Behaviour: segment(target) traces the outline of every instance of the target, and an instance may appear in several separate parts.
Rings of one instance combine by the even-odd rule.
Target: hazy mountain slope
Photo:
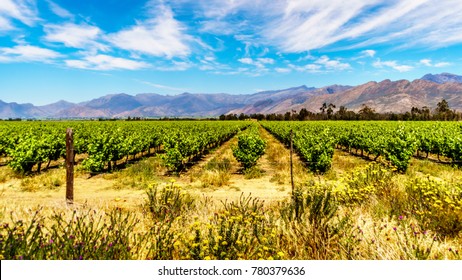
[[[333,85],[331,86],[318,89],[316,88],[299,87],[281,91],[263,96],[261,94],[259,99],[252,100],[252,103],[244,107],[233,110],[227,113],[234,114],[238,114],[243,113],[247,114],[260,113],[265,114],[286,112],[292,110],[297,110],[300,104],[303,104],[315,96],[325,95],[325,94],[329,95],[337,92],[342,92],[352,87],[346,86]]]
[[[462,76],[446,73],[433,75],[429,74],[411,82],[406,80],[393,81],[387,80],[379,82],[369,82],[355,87],[336,85],[319,88],[302,86],[279,90],[265,91],[247,95],[235,95],[223,93],[210,94],[194,93],[185,93],[177,95],[163,95],[148,93],[138,94],[134,96],[123,93],[109,95],[76,104],[64,101],[42,106],[35,106],[31,104],[6,103],[0,100],[0,118],[75,118],[120,117],[137,116],[141,117],[186,116],[218,116],[222,114],[284,113],[288,111],[306,109],[313,112],[318,112],[323,103],[332,103],[339,107],[344,106],[351,110],[358,110],[365,104],[380,112],[402,112],[409,111],[413,107],[420,108],[424,106],[435,108],[437,103],[443,99],[447,100],[451,108],[462,112]]]
[[[4,102],[0,100],[0,119],[17,118],[33,118],[39,116],[43,117],[49,115],[39,108],[30,103],[22,104],[14,103],[16,102],[8,103]]]
[[[462,83],[462,76],[460,76],[448,73],[440,73],[442,74],[438,74],[432,75],[434,74],[428,74],[424,75],[421,79],[423,80],[430,81],[441,84],[451,82]]]
[[[410,111],[411,107],[416,107],[420,108],[424,106],[435,108],[438,102],[445,98],[448,101],[452,109],[462,110],[462,84],[456,83],[449,83],[439,84],[424,80],[415,80],[411,82],[405,80],[395,81],[385,80],[378,83],[374,82],[370,82],[353,88],[343,92],[330,95],[315,96],[304,103],[299,105],[296,109],[305,108],[310,111],[318,112],[323,103],[331,103],[337,106],[344,106],[351,110],[357,111],[365,104],[379,112],[403,112]]]

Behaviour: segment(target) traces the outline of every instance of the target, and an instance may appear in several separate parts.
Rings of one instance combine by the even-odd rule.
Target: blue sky
[[[371,81],[407,79],[412,80],[429,73],[449,72],[462,75],[462,3],[458,0],[282,0],[278,1],[210,0],[178,0],[174,1],[146,0],[0,0],[0,99],[7,102],[30,103],[42,105],[63,99],[72,102],[80,102],[108,94],[124,92],[130,94],[145,93],[178,94],[183,92],[248,94],[263,90],[285,88],[302,85],[320,87],[333,84],[356,85]]]

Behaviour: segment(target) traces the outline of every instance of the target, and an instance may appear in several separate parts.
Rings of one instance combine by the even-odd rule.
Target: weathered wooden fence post
[[[67,204],[71,205],[73,204],[74,194],[73,186],[74,184],[74,149],[73,136],[73,132],[71,128],[67,128],[66,133],[66,200]]]
[[[294,197],[294,187],[293,170],[293,136],[293,131],[291,128],[290,133],[290,171],[291,181],[292,193],[292,197]]]

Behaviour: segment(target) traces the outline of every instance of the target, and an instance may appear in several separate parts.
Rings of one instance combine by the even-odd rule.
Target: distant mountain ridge
[[[435,108],[437,103],[443,99],[447,100],[451,108],[462,112],[462,76],[446,73],[441,74],[428,74],[419,79],[412,81],[403,80],[395,81],[386,80],[379,82],[370,82],[356,86],[333,85],[320,88],[302,86],[279,90],[264,91],[246,95],[235,95],[223,93],[208,94],[198,93],[185,93],[177,95],[163,95],[152,93],[144,93],[133,95],[122,93],[109,95],[76,104],[62,100],[45,106],[35,106],[29,103],[19,104],[14,102],[8,103],[0,100],[0,118],[54,118],[58,119],[77,118],[102,118],[151,117],[214,117],[223,114],[283,113],[294,110],[298,111],[303,108],[313,112],[318,112],[323,103],[332,103],[339,107],[344,106],[351,110],[359,110],[364,103],[378,112],[402,112],[409,111],[413,107],[420,108],[424,106]]]
[[[411,82],[406,80],[393,81],[387,80],[379,82],[370,82],[350,89],[341,93],[336,93],[326,97],[326,95],[312,98],[308,102],[290,109],[297,110],[304,108],[310,111],[317,112],[323,103],[334,103],[337,107],[344,106],[352,111],[359,111],[364,104],[372,108],[379,113],[391,112],[402,113],[410,111],[412,107],[421,108],[425,106],[431,108],[436,108],[437,103],[444,99],[449,103],[451,109],[462,110],[462,83],[446,83],[440,84],[420,79]]]
[[[458,83],[462,83],[462,76],[459,76],[454,74],[446,73],[440,73],[442,74],[435,74],[437,75],[430,74],[426,74],[420,79],[433,82],[440,84],[453,82]]]

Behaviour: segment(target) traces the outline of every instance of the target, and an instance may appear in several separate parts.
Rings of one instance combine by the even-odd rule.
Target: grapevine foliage
[[[182,169],[186,163],[200,156],[210,148],[215,147],[227,140],[238,132],[248,126],[247,122],[186,121],[176,122],[159,122],[155,121],[145,122],[71,122],[0,122],[0,155],[14,171],[28,174],[35,166],[39,172],[43,163],[47,164],[62,157],[64,158],[66,153],[65,131],[69,126],[74,132],[74,155],[83,155],[82,168],[91,172],[98,172],[111,171],[124,161],[128,162],[129,158],[161,151],[167,167],[174,172]]]
[[[398,127],[390,136],[386,150],[386,159],[389,160],[392,165],[396,167],[398,171],[402,172],[406,171],[409,165],[411,157],[415,152],[417,148],[417,141],[415,136],[412,132],[406,131],[404,127]]]
[[[329,170],[332,164],[332,160],[336,139],[333,135],[330,127],[323,124],[300,122],[283,123],[279,122],[264,122],[263,126],[267,129],[279,139],[288,147],[290,144],[290,131],[293,130],[293,144],[295,149],[307,164],[308,167],[311,171],[323,173]]]
[[[355,155],[367,157],[376,160],[380,158],[384,160],[401,172],[405,172],[409,166],[411,158],[417,151],[435,155],[450,158],[454,164],[462,165],[462,126],[456,122],[450,123],[426,122],[428,123],[416,122],[399,123],[393,122],[321,122],[262,122],[263,126],[288,146],[290,142],[290,130],[294,130],[293,141],[295,149],[306,162],[310,170],[316,172],[326,172],[330,167],[335,145]]]
[[[255,126],[248,129],[244,132],[238,137],[238,145],[232,148],[233,154],[237,161],[241,163],[246,170],[256,165],[259,158],[264,154],[266,146],[266,142],[259,136],[258,131]]]
[[[78,122],[74,121],[64,122],[21,122],[9,121],[0,123],[0,153],[1,161],[7,163],[15,172],[25,173],[43,169],[44,165],[65,156],[65,132],[68,127],[74,129],[74,154],[84,158],[82,168],[92,172],[100,172],[113,169],[116,165],[135,157],[163,150],[162,154],[166,165],[172,171],[181,171],[187,163],[198,158],[209,149],[219,145],[250,124],[246,122],[219,122],[197,121],[165,122]],[[462,125],[458,122],[334,122],[319,122],[261,122],[264,127],[289,147],[290,141],[290,130],[294,130],[293,141],[295,149],[306,162],[310,170],[317,172],[324,172],[330,168],[335,145],[355,155],[368,157],[377,160],[384,160],[401,172],[405,172],[413,155],[418,152],[419,156],[434,156],[444,161],[450,161],[456,165],[462,166]],[[252,153],[243,153],[240,157],[247,163],[242,165],[252,166]],[[251,136],[243,136],[241,141],[250,143],[257,141]]]
[[[218,146],[236,134],[241,129],[249,125],[244,122],[219,122],[190,122],[188,126],[184,125],[184,122],[179,122],[176,126],[172,126],[169,131],[164,134],[163,141],[163,145],[165,152],[163,155],[164,162],[170,171],[178,172],[185,168],[185,165],[195,159],[204,154],[210,148]]]
[[[32,171],[33,166],[37,164],[37,169],[40,171],[42,163],[48,162],[59,159],[65,152],[64,134],[60,135],[58,130],[50,130],[45,128],[41,131],[28,131],[16,138],[14,142],[10,146],[6,148],[7,154],[12,158],[9,162],[9,166],[16,172],[26,173]]]

